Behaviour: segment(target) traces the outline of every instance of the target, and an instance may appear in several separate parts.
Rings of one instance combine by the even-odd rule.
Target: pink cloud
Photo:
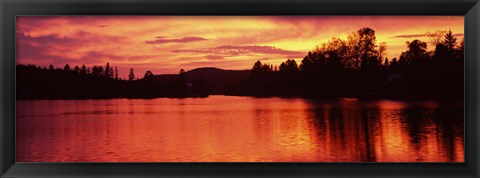
[[[123,56],[116,55],[112,54],[95,51],[89,51],[83,55],[82,60],[84,60],[92,58],[97,60],[102,59],[105,61],[117,61],[125,59],[125,57]]]
[[[423,37],[427,37],[427,34],[408,34],[404,35],[398,35],[392,37],[394,38],[416,38]],[[457,33],[452,35],[456,36],[464,36],[464,34],[462,33]]]
[[[147,59],[158,58],[158,57],[162,57],[165,55],[133,55],[135,56],[130,56],[127,58],[129,62],[130,61],[139,61]]]
[[[372,27],[376,32],[379,42],[387,41],[388,47],[387,54],[389,58],[399,55],[406,47],[404,38],[410,38],[421,37],[422,33],[429,31],[451,29],[459,36],[463,35],[463,16],[443,16],[269,16],[219,17],[211,16],[207,17],[165,16],[20,16],[16,18],[17,42],[17,63],[32,64],[43,66],[53,64],[62,68],[66,63],[72,65],[104,65],[108,61],[112,65],[118,65],[122,76],[127,76],[130,68],[142,73],[147,70],[164,73],[169,72],[177,73],[180,66],[192,68],[199,67],[218,67],[226,69],[249,68],[257,59],[264,60],[269,60],[274,64],[281,60],[288,58],[303,58],[307,51],[333,37],[345,38],[348,33],[353,32],[363,27]],[[167,36],[154,36],[159,34]]]
[[[261,61],[267,60],[270,60],[272,58],[264,57],[262,58],[257,59]]]
[[[251,67],[254,63],[256,61],[243,60],[241,61],[203,61],[193,62],[183,63],[179,65],[178,64],[178,68],[182,68],[186,70],[191,70],[196,68],[205,67],[215,67],[225,69],[247,69]],[[238,66],[232,68],[231,66]]]
[[[96,27],[105,28],[105,27],[109,27],[111,25],[96,25]]]
[[[200,37],[186,37],[174,39],[167,39],[163,36],[156,37],[157,39],[158,40],[149,41],[145,41],[146,44],[155,44],[172,43],[185,43],[201,41],[208,40],[208,39]]]
[[[208,55],[204,57],[210,60],[222,60],[225,58],[222,56],[212,55]]]
[[[174,50],[170,52],[179,53],[198,53],[217,54],[238,55],[247,55],[259,53],[262,54],[280,54],[288,56],[300,56],[305,54],[305,52],[301,51],[284,50],[284,49],[277,48],[273,46],[242,46],[224,45],[226,46],[222,46],[211,48],[187,49],[185,50]]]
[[[54,64],[61,65],[73,62],[92,63],[101,60],[122,60],[125,58],[118,55],[92,50],[83,52],[79,52],[81,57],[77,58],[67,55],[67,53],[71,53],[72,51],[76,51],[88,44],[97,44],[102,41],[115,42],[120,42],[122,41],[114,37],[102,36],[97,36],[93,34],[81,31],[80,31],[69,37],[60,37],[59,35],[55,34],[33,37],[20,32],[16,32],[17,46],[17,62],[21,63],[25,63],[28,61],[36,60],[36,63],[44,63],[47,61]]]

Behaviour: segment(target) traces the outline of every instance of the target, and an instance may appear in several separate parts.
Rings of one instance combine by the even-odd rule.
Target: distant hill
[[[211,94],[221,94],[230,93],[231,90],[239,86],[240,82],[247,79],[250,76],[251,72],[250,70],[226,70],[217,68],[209,67],[203,68],[197,68],[186,72],[187,80],[188,82],[192,82],[195,80],[205,80],[210,89]],[[159,75],[154,76],[156,80],[165,81],[169,81],[175,78],[178,74],[163,74]]]

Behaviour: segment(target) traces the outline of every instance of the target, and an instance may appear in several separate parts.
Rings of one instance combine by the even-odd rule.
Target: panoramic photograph
[[[464,16],[16,16],[16,162],[23,162],[452,162],[464,162]]]

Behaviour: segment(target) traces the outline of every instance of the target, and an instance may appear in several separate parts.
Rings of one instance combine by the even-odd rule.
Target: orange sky
[[[464,30],[464,16],[224,16],[220,17],[210,16],[62,16],[34,17],[22,16],[17,18],[17,63],[44,66],[52,64],[57,67],[63,67],[67,62],[71,67],[84,64],[88,66],[97,65],[104,65],[108,62],[114,66],[118,66],[121,78],[126,78],[129,69],[134,68],[137,76],[142,77],[146,70],[151,70],[154,74],[177,73],[181,68],[188,70],[200,67],[216,67],[226,69],[249,69],[256,60],[277,65],[288,58],[293,58],[299,63],[308,51],[334,37],[345,39],[349,33],[364,27],[370,27],[376,31],[377,43],[386,42],[388,47],[386,56],[390,58],[397,57],[402,51],[406,50],[405,42],[417,39],[429,41],[423,34],[428,31],[443,30],[451,29],[461,40]]]

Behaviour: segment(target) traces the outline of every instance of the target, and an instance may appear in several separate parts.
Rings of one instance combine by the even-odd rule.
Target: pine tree
[[[85,75],[86,73],[87,75],[87,69],[85,65],[83,64],[81,68],[80,73]]]
[[[443,42],[446,47],[447,47],[450,52],[454,50],[455,47],[457,42],[456,42],[457,40],[455,36],[453,35],[451,30],[450,30],[445,34],[444,38],[445,38]]]
[[[71,68],[70,67],[67,63],[64,67],[65,72],[66,71],[70,71]]]
[[[132,67],[130,70],[129,77],[129,81],[133,81],[135,79],[134,70]]]

